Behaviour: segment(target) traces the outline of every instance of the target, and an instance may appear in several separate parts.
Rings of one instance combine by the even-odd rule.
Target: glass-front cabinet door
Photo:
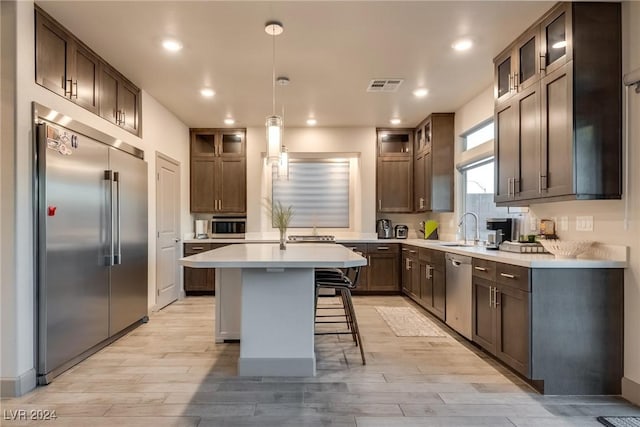
[[[219,142],[218,153],[220,156],[229,157],[244,156],[245,148],[245,133],[244,129],[231,129],[222,131],[219,135]]]
[[[379,156],[406,156],[411,154],[413,149],[412,145],[413,143],[413,130],[409,129],[398,129],[388,130],[378,129],[378,144]]]
[[[523,91],[539,80],[540,76],[540,62],[541,58],[540,49],[540,37],[538,27],[529,32],[519,39],[516,45],[517,69],[514,79],[517,92]]]
[[[554,71],[572,59],[572,54],[571,3],[569,3],[548,17],[541,25],[542,49],[542,61],[541,68],[548,74]]]
[[[495,71],[496,75],[495,81],[494,96],[497,102],[503,101],[509,98],[513,93],[513,62],[514,64],[513,52],[510,50],[495,60],[496,67]]]

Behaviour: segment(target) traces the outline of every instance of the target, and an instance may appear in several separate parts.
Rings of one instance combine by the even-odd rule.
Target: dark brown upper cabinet
[[[377,211],[391,213],[406,213],[413,212],[413,129],[377,129]]]
[[[36,82],[50,90],[95,113],[97,112],[98,104],[99,58],[72,36],[62,27],[52,20],[42,12],[36,9]]]
[[[494,94],[495,92],[496,103],[501,103],[508,100],[513,96],[525,90],[540,79],[541,47],[539,28],[535,27],[530,29],[521,36],[507,49],[494,59],[495,69]]]
[[[36,5],[35,10],[35,61],[36,65],[35,76],[36,83],[123,128],[140,137],[141,98],[140,90],[98,56],[88,47]]]
[[[621,16],[619,3],[559,3],[513,43],[495,58],[495,135],[496,179],[495,202],[502,206],[521,206],[540,202],[582,199],[617,199],[621,198],[622,124]],[[509,78],[506,72],[507,65],[518,71]],[[531,55],[534,48],[537,55]]]
[[[245,141],[246,131],[242,129],[190,129],[191,139],[190,147],[191,157],[191,205],[191,212],[202,213],[210,213],[222,215],[246,215],[246,145]]]
[[[433,113],[424,120],[417,128],[415,132],[416,137],[414,163],[414,211],[419,212],[435,211],[440,212],[453,212],[454,186],[454,113]]]
[[[124,128],[134,134],[139,134],[140,121],[140,116],[139,112],[141,99],[140,98],[140,91],[122,75],[107,65],[101,64],[101,82],[100,115],[105,119],[115,124]]]

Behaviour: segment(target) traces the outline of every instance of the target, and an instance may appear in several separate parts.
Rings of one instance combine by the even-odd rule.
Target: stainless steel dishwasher
[[[446,253],[446,300],[445,323],[470,340],[472,339],[472,261],[471,257],[454,254],[450,253]]]

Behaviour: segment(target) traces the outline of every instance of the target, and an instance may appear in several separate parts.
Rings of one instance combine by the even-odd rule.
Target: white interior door
[[[180,164],[165,156],[156,154],[156,176],[157,180],[156,193],[156,227],[157,231],[156,258],[156,308],[160,309],[178,299],[180,291],[180,269],[177,264],[178,255],[182,252],[179,250],[180,238]]]

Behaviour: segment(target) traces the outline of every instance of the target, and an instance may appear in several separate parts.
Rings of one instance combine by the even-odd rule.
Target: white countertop
[[[286,250],[280,250],[278,243],[251,243],[249,244],[235,244],[190,256],[179,259],[180,263],[186,267],[199,268],[300,268],[327,267],[353,267],[366,265],[366,259],[341,245],[296,243],[295,245],[288,245]]]
[[[366,243],[389,244],[394,243],[405,244],[484,259],[499,262],[531,268],[627,268],[628,248],[624,246],[616,246],[597,244],[588,252],[575,259],[556,259],[552,254],[535,254],[517,253],[495,250],[487,250],[484,246],[462,247],[443,246],[442,242],[434,240],[412,239],[379,239],[365,235],[352,237],[336,238],[336,243]],[[277,242],[277,240],[254,238],[252,239],[202,239],[184,240],[185,243],[254,243]],[[318,244],[305,244],[296,243],[287,245],[287,252],[294,247],[311,245],[315,248],[326,245]]]

